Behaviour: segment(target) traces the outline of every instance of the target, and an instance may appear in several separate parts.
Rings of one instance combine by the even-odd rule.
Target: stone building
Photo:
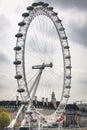
[[[66,107],[64,115],[65,115],[65,121],[63,123],[64,127],[79,127],[80,121],[80,119],[81,115],[80,117],[81,113],[77,105],[75,104],[68,104]]]
[[[19,100],[18,103],[15,101],[0,101],[0,107],[1,109],[5,109],[10,115],[11,119],[12,119],[16,116],[17,112],[21,105],[21,102]],[[20,116],[19,122],[22,118],[23,116],[23,112]]]
[[[81,113],[80,118],[80,127],[87,127],[87,103],[81,103],[76,105],[78,106]]]
[[[65,115],[65,119],[63,123],[63,127],[87,127],[87,111],[83,112],[84,109],[81,110],[76,104],[67,104],[64,114]],[[53,96],[55,100],[54,100],[53,99],[49,102],[47,98],[42,98],[42,101],[38,101],[36,96],[35,99],[33,102],[34,106],[40,111],[46,115],[48,115],[52,113],[56,110],[56,106],[57,108],[59,104],[58,100],[57,102],[56,100],[54,96]],[[10,113],[11,119],[15,118],[16,115],[18,110],[19,109],[21,105],[21,101],[0,101],[0,108],[4,108]],[[24,112],[22,112],[19,119],[17,120],[20,121],[24,118]],[[56,103],[55,105],[55,101],[56,101]]]

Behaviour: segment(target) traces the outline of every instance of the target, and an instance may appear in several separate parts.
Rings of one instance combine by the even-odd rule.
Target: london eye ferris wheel
[[[64,112],[65,107],[70,96],[71,80],[71,59],[69,46],[67,38],[65,31],[65,29],[62,24],[62,22],[58,16],[58,13],[57,13],[53,11],[53,7],[50,7],[48,3],[40,2],[36,3],[33,3],[32,6],[28,6],[27,8],[27,12],[23,13],[22,15],[23,19],[22,21],[18,23],[19,27],[19,31],[18,32],[15,36],[17,37],[16,47],[14,47],[15,53],[15,59],[14,63],[16,67],[16,73],[15,77],[17,80],[18,86],[18,90],[17,90],[20,94],[22,102],[22,109],[25,104],[27,111],[26,109],[26,114],[30,113],[30,109],[32,105],[35,95],[39,101],[42,97],[46,97],[50,102],[51,100],[51,96],[52,92],[54,92],[56,96],[56,100],[60,101],[60,103],[58,107],[54,113],[52,114],[53,120]],[[42,116],[43,118],[48,119],[34,108],[33,112],[39,113],[40,120]]]

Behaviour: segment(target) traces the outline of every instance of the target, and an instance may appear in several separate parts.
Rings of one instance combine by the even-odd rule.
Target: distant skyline
[[[87,0],[53,0],[43,0],[43,1],[48,3],[51,4],[49,5],[54,7],[54,11],[58,12],[59,17],[62,19],[62,22],[65,28],[66,33],[68,37],[68,40],[70,48],[71,55],[72,69],[72,80],[70,96],[69,102],[74,102],[78,100],[83,100],[87,101],[87,57],[86,59],[87,53]],[[0,100],[7,100],[14,99],[14,97],[16,93],[17,87],[17,83],[15,79],[14,80],[15,71],[15,67],[13,64],[14,58],[15,60],[15,55],[13,49],[16,45],[16,42],[15,35],[18,31],[18,27],[17,25],[22,19],[21,14],[26,11],[26,7],[30,5],[35,1],[36,2],[38,2],[38,0],[12,0],[7,0],[9,1],[4,0],[0,0]]]

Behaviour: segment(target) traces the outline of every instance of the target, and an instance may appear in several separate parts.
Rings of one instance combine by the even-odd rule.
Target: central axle
[[[51,61],[50,64],[44,64],[44,63],[41,65],[36,65],[32,66],[32,69],[44,69],[46,67],[51,67],[52,68],[53,67],[53,63]]]

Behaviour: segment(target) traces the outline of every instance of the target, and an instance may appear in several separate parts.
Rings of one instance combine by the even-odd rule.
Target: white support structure
[[[23,109],[24,107],[24,105],[22,105],[18,111],[16,116],[15,119],[13,119],[8,127],[8,128],[12,128],[13,129],[16,122]]]
[[[13,128],[18,118],[24,107],[25,106],[27,110],[26,110],[24,119],[23,120],[21,125],[25,125],[27,120],[31,120],[32,116],[32,114],[35,114],[37,118],[38,122],[38,130],[40,130],[40,124],[42,124],[42,119],[44,119],[46,123],[51,123],[51,124],[57,121],[58,120],[63,120],[62,115],[65,109],[65,107],[70,96],[71,80],[71,59],[68,42],[64,27],[63,26],[56,12],[54,12],[52,7],[51,6],[50,8],[48,3],[40,2],[36,2],[38,3],[33,3],[32,6],[30,6],[27,8],[28,12],[22,14],[23,18],[23,21],[18,24],[20,27],[18,32],[15,36],[17,37],[16,47],[14,48],[15,52],[15,59],[14,63],[16,66],[16,74],[15,78],[17,79],[18,86],[22,101],[24,102],[25,100],[25,95],[27,104],[22,105],[19,110],[15,118],[11,123],[9,126],[9,128]],[[44,60],[47,58],[48,61],[48,57],[47,57],[44,57],[43,61],[41,61],[40,65],[27,66],[29,67],[27,70],[30,68],[31,69],[39,69],[39,73],[36,77],[31,87],[29,86],[28,81],[29,80],[26,75],[27,75],[26,70],[26,65],[25,66],[27,60],[25,60],[25,52],[26,47],[25,46],[26,42],[26,38],[29,26],[30,26],[34,18],[38,17],[39,16],[45,16],[49,19],[50,19],[54,26],[59,39],[61,48],[63,64],[63,71],[64,69],[63,76],[63,85],[61,97],[59,106],[56,110],[52,115],[47,116],[45,116],[38,111],[36,109],[33,105],[33,99],[36,93],[41,77],[43,70],[48,67],[53,68],[54,62],[55,61],[49,61],[48,65],[47,63],[48,62]],[[40,48],[38,48],[34,54],[36,54],[36,52],[45,53],[46,53],[46,46],[47,48],[46,40],[45,38],[44,42],[41,42],[44,44],[41,49],[45,49],[41,51]],[[51,51],[51,49],[50,47],[49,53],[48,55],[53,54]],[[38,44],[37,43],[38,37],[35,45],[37,45],[36,48],[37,48]],[[48,42],[50,38],[48,36]],[[50,121],[49,116],[51,117],[51,119]],[[56,44],[54,43],[53,42],[52,46],[53,47],[53,44]],[[50,41],[49,44],[51,44]],[[33,47],[29,48],[32,49],[32,48]],[[52,59],[53,58],[49,59],[52,60]],[[33,63],[36,64],[36,62]],[[47,25],[47,20],[46,23]],[[43,30],[42,33],[43,35]],[[46,56],[47,56],[47,54],[45,55]],[[39,59],[38,61],[40,62]],[[58,58],[57,60],[59,60]],[[30,63],[29,65],[31,65]],[[30,91],[29,89],[30,87]],[[46,30],[46,27],[45,28]],[[37,31],[38,33],[38,30]],[[33,41],[34,43],[34,40]],[[53,49],[55,48],[52,48]],[[33,51],[34,53],[34,50]],[[55,53],[55,50],[54,51]],[[28,118],[30,119],[27,119]]]

